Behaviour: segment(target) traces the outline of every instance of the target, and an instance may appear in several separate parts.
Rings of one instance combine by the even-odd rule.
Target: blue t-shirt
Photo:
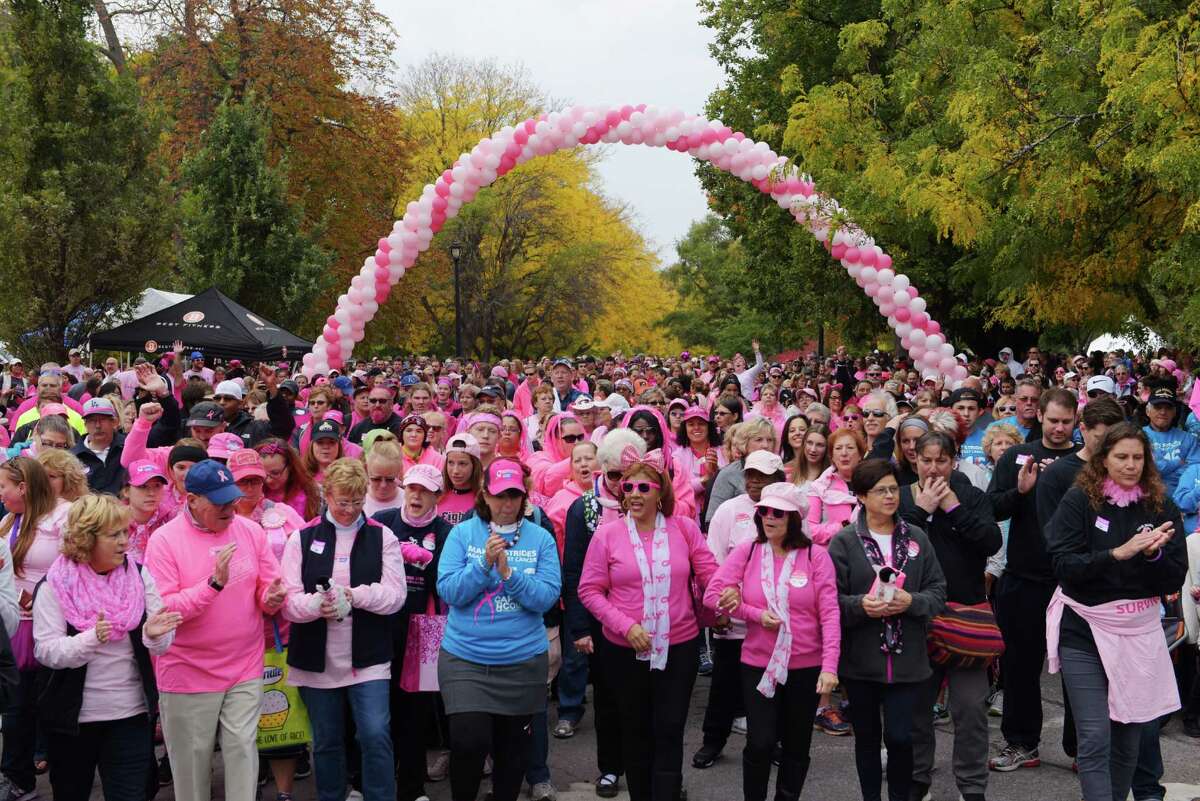
[[[1195,436],[1179,428],[1173,428],[1161,433],[1148,425],[1143,428],[1152,445],[1155,462],[1170,495],[1174,493],[1186,468],[1191,465],[1200,463],[1200,447]]]
[[[987,429],[979,426],[969,434],[962,444],[960,450],[960,461],[967,462],[982,467],[988,467],[982,444]]]
[[[487,565],[484,548],[491,531],[489,525],[476,516],[458,524],[450,531],[440,556],[437,584],[439,597],[451,607],[442,644],[446,651],[462,659],[480,664],[505,665],[526,661],[548,650],[548,641],[542,615],[557,602],[561,592],[561,573],[556,542],[549,532],[527,520],[522,520],[516,535],[506,537],[513,545],[507,552],[507,560],[512,572],[508,580],[502,582],[496,567]]]
[[[1200,517],[1200,476],[1200,464],[1191,464],[1184,470],[1173,493],[1173,500],[1180,509],[1184,516],[1185,535],[1189,535],[1195,531]]]
[[[989,428],[1001,424],[1008,424],[1017,428],[1021,436],[1023,441],[1029,436],[1030,429],[1019,424],[1016,415],[1011,415],[995,421],[987,427]]]

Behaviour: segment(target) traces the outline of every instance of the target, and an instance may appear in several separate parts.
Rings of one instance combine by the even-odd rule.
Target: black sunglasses
[[[889,416],[887,412],[883,410],[865,410],[862,414],[866,417],[872,417],[883,418]]]
[[[563,435],[561,438],[564,443],[570,444],[574,444],[579,442],[584,439],[584,434],[577,434],[575,435]]]
[[[787,510],[780,509],[772,507],[756,507],[756,514],[761,518],[771,517],[777,519],[785,518],[789,514]]]
[[[622,478],[623,474],[622,470],[610,470],[605,473],[607,479],[614,482],[618,481]]]

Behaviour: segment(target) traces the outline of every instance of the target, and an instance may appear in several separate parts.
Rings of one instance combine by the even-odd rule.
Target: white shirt
[[[879,533],[873,530],[869,531],[871,538],[876,541],[880,548],[884,557],[885,563],[890,566],[892,563],[892,543],[894,535]]]

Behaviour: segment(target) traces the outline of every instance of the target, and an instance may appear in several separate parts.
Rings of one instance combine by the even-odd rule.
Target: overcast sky
[[[513,0],[503,3],[395,0],[376,0],[377,7],[390,17],[400,37],[395,56],[401,72],[434,52],[476,59],[493,58],[504,64],[522,64],[547,95],[572,103],[652,104],[701,114],[708,95],[721,83],[722,72],[709,54],[710,31],[701,26],[695,0]],[[667,149],[613,145],[600,168],[606,194],[627,202],[635,210],[638,227],[666,263],[674,258],[674,243],[685,234],[690,223],[706,214],[706,203],[689,157]]]

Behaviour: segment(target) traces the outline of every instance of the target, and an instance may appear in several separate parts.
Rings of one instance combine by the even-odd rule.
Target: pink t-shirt
[[[474,508],[476,495],[471,492],[460,492],[450,489],[443,494],[439,500],[437,507],[438,514],[452,526],[456,525],[468,516]]]
[[[32,595],[36,586],[45,576],[49,568],[61,552],[62,536],[71,502],[59,498],[54,508],[39,521],[30,547],[24,556],[20,572],[14,571],[15,590],[19,598],[24,591]],[[21,609],[21,619],[28,620],[32,618],[32,612]],[[10,550],[14,550],[15,536],[10,532],[9,540]]]
[[[840,652],[840,617],[834,565],[826,550],[819,547],[805,547],[797,554],[788,588],[788,622],[791,627],[792,639],[788,669],[820,666],[823,671],[836,674]],[[705,591],[704,603],[713,610],[723,590],[729,586],[740,587],[742,603],[731,615],[745,622],[747,631],[742,648],[741,662],[752,667],[767,667],[779,633],[765,629],[760,622],[767,605],[761,577],[763,553],[770,553],[774,561],[774,576],[779,577],[785,558],[775,554],[769,544],[751,542],[742,543],[733,549]]]
[[[179,693],[223,692],[240,683],[261,677],[263,654],[263,614],[273,612],[262,602],[270,585],[279,575],[279,566],[261,526],[237,515],[224,532],[208,532],[196,527],[186,509],[150,537],[145,560],[168,609],[182,614],[183,622],[177,630],[172,648],[155,662],[159,691]],[[225,587],[219,592],[209,585],[218,552],[230,543],[237,543]]]
[[[328,619],[324,671],[314,672],[291,667],[288,672],[288,683],[294,686],[329,689],[377,680],[390,680],[390,661],[355,670],[351,663],[353,615],[338,621]],[[403,607],[407,590],[400,542],[386,526],[380,526],[383,530],[382,572],[381,581],[371,584],[351,587],[352,607],[382,615],[391,615]],[[301,538],[293,535],[285,545],[282,567],[288,597],[283,610],[283,617],[294,623],[312,622],[321,617],[320,608],[324,595],[320,593],[305,593],[301,576],[302,559]],[[343,527],[335,524],[336,537],[332,577],[333,584],[343,587],[350,586],[350,555],[360,526]]]
[[[630,647],[625,637],[631,627],[642,622],[644,597],[642,579],[630,541],[625,519],[620,518],[597,528],[589,546],[582,572],[578,593],[581,602],[601,622],[606,638],[618,646]],[[694,520],[674,515],[666,519],[671,564],[669,597],[670,643],[675,644],[688,641],[698,635],[699,629],[691,586],[693,574],[699,591],[703,591],[718,566]],[[652,557],[652,534],[641,535],[648,562]]]
[[[709,525],[707,540],[708,545],[718,563],[723,564],[731,551],[737,546],[753,540],[758,536],[754,520],[755,505],[748,494],[743,493],[722,503],[714,513]],[[717,633],[713,635],[721,639],[741,639],[745,637],[745,627],[739,620],[733,619],[730,631],[724,634]]]

